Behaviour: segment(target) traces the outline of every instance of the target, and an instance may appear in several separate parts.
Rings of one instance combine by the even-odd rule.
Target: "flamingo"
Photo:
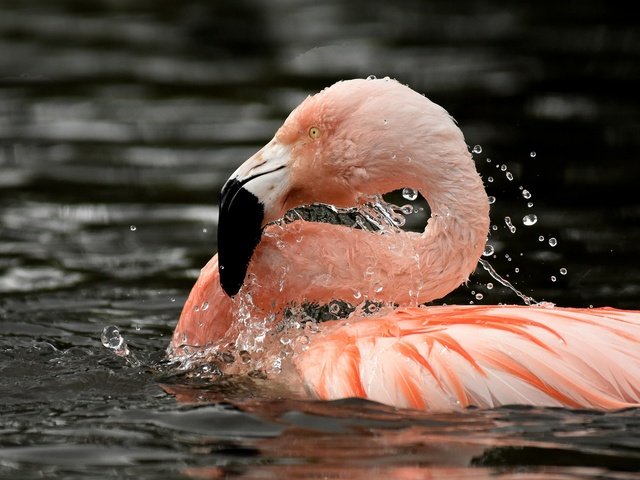
[[[213,355],[228,373],[244,373],[258,365],[268,378],[282,381],[293,391],[318,399],[361,397],[394,406],[436,411],[515,404],[577,408],[618,409],[640,405],[640,312],[605,308],[561,308],[539,305],[504,305],[424,306],[467,281],[483,252],[489,230],[489,201],[460,129],[446,110],[398,81],[387,78],[343,80],[306,99],[293,110],[272,140],[237,169],[222,188],[217,253],[203,269],[184,306],[168,351],[173,356]],[[419,191],[430,205],[431,215],[423,233],[403,231],[379,234],[346,226],[300,220],[285,222],[280,220],[288,210],[319,202],[345,208],[370,202],[372,196],[405,187]],[[296,305],[329,304],[338,300],[358,306],[350,315],[320,323],[295,321]],[[364,306],[381,306],[372,314]]]

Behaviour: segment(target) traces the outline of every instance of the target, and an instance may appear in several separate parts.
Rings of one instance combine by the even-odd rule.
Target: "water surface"
[[[483,147],[474,157],[496,202],[492,206],[492,265],[527,294],[566,306],[639,308],[640,203],[637,194],[640,118],[634,96],[640,75],[637,25],[632,17],[598,2],[545,6],[524,3],[506,8],[498,2],[395,1],[390,4],[290,1],[184,2],[0,0],[0,476],[7,478],[203,477],[208,478],[635,478],[640,467],[640,418],[637,410],[607,413],[517,407],[437,415],[397,409],[359,400],[317,402],[292,399],[258,378],[225,379],[214,382],[188,378],[163,367],[164,352],[185,298],[202,265],[215,251],[218,191],[231,172],[271,137],[290,109],[306,96],[342,78],[390,75],[444,105],[458,120],[470,145]],[[478,269],[471,282],[441,301],[448,303],[521,302]],[[101,346],[100,335],[106,325],[117,325],[143,366],[133,367]],[[535,212],[536,225],[524,226],[521,218]],[[504,217],[509,216],[517,231],[511,234]]]

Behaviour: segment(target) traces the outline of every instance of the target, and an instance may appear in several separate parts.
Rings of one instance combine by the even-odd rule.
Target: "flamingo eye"
[[[314,126],[313,126],[309,129],[308,133],[309,137],[315,140],[315,139],[319,138],[321,133],[319,128]]]

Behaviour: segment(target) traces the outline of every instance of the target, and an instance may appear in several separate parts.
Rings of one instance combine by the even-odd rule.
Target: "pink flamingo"
[[[640,405],[640,312],[601,308],[588,309],[533,306],[419,306],[450,292],[468,279],[483,251],[489,227],[489,204],[482,182],[459,128],[444,109],[390,78],[342,81],[305,100],[293,111],[271,141],[236,170],[222,190],[218,235],[219,251],[203,269],[183,309],[169,350],[172,355],[209,351],[216,355],[229,346],[236,349],[225,370],[242,373],[241,355],[250,355],[267,373],[293,389],[324,400],[359,396],[395,406],[437,410],[517,404],[614,409]],[[275,222],[292,208],[322,202],[344,208],[366,202],[374,195],[405,187],[415,188],[428,200],[432,213],[424,233],[377,234],[340,225],[301,221]],[[337,299],[356,304],[367,301],[393,305],[368,316],[361,307],[347,318],[324,322],[315,327],[284,328],[287,306],[309,303],[327,304]]]

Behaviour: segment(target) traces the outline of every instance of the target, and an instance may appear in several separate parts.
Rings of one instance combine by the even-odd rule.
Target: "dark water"
[[[305,96],[341,78],[374,75],[396,77],[445,106],[458,120],[470,145],[482,145],[476,161],[496,202],[493,206],[494,267],[526,293],[562,305],[639,308],[640,203],[638,196],[640,129],[637,88],[640,77],[640,33],[636,15],[605,2],[518,3],[507,7],[501,2],[394,1],[390,3],[282,1],[187,2],[116,0],[84,1],[0,0],[0,477],[5,478],[159,478],[182,477],[301,478],[636,478],[640,465],[640,411],[608,413],[521,408],[432,415],[353,400],[325,403],[287,399],[255,379],[233,379],[212,383],[188,379],[162,367],[164,349],[198,270],[215,250],[217,192],[232,170],[270,137],[291,108]],[[470,282],[442,301],[450,303],[519,302],[511,292],[486,285],[492,280],[479,270]],[[100,335],[105,325],[118,325],[143,366],[133,368],[101,346]],[[527,228],[521,218],[535,212],[539,222]],[[518,231],[511,235],[503,217],[510,216]],[[505,164],[515,178],[511,182],[497,165]],[[527,201],[520,186],[533,194]]]

